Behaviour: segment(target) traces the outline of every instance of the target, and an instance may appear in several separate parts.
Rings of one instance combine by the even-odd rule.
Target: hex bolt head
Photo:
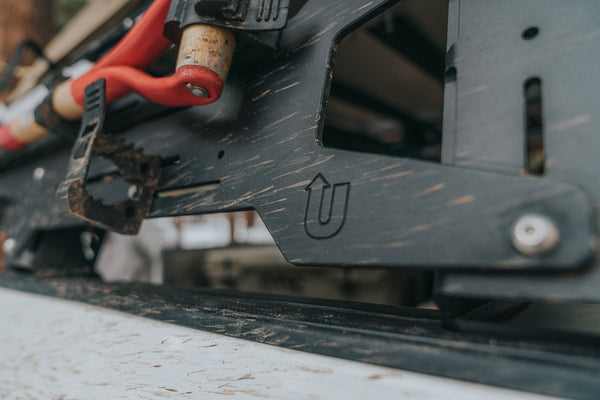
[[[553,249],[559,243],[560,237],[559,231],[554,222],[545,216],[536,214],[527,214],[520,217],[513,226],[512,235],[512,241],[515,248],[524,255],[531,256],[541,255]]]
[[[189,83],[186,85],[190,91],[191,94],[197,97],[202,98],[210,98],[210,94],[209,94],[208,90],[202,87]]]

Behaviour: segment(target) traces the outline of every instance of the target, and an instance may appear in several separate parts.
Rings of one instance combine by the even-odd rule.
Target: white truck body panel
[[[0,399],[156,399],[171,398],[216,399],[336,399],[424,399],[489,400],[505,399],[520,400],[549,399],[547,397],[375,366],[361,363],[306,353],[209,333],[84,304],[4,289],[0,290]]]

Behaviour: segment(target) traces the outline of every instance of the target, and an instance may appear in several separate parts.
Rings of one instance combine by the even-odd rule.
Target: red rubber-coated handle
[[[171,107],[181,107],[197,105],[205,105],[216,101],[222,93],[224,82],[217,74],[205,68],[194,66],[185,66],[181,68],[173,75],[169,77],[157,78],[152,77],[137,69],[127,66],[114,66],[101,69],[89,75],[89,79],[93,82],[102,78],[106,79],[106,102],[110,103],[123,96],[134,91],[151,102]],[[187,85],[188,83],[206,88],[210,98],[203,98],[192,95]]]
[[[75,79],[71,86],[71,93],[76,103],[83,107],[85,88],[99,79],[104,78],[107,84],[107,104],[134,91],[151,102],[172,107],[180,107],[200,105],[205,105],[216,101],[221,95],[224,83],[217,74],[207,69],[199,67],[181,67],[173,76],[162,78],[154,78],[141,71],[153,63],[172,43],[163,36],[164,25],[170,6],[171,0],[155,0],[132,30],[102,59],[89,71],[79,78]],[[192,95],[187,87],[187,83],[205,88],[211,97],[203,98]]]
[[[214,72],[198,66],[185,66],[180,68],[170,77],[158,78],[152,77],[144,72],[152,63],[173,44],[163,36],[164,25],[172,0],[155,0],[146,11],[141,19],[132,29],[107,55],[97,62],[91,70],[71,83],[70,88],[72,99],[83,109],[85,88],[99,79],[104,78],[107,83],[107,102],[109,103],[132,92],[136,92],[151,102],[171,107],[182,107],[208,104],[217,100],[221,95],[224,85],[223,80]],[[14,121],[8,124],[0,126],[0,148],[13,151],[24,148],[32,141],[38,140],[42,133],[43,128],[32,122]],[[208,92],[209,98],[193,96],[187,84],[203,87]]]
[[[117,45],[106,55],[96,63],[92,70],[117,65],[126,65],[140,69],[146,69],[166,50],[172,45],[171,41],[163,36],[164,25],[170,8],[171,0],[155,0],[145,12],[142,17]]]
[[[13,135],[10,123],[5,125],[0,125],[0,147],[6,150],[13,151],[19,150],[27,146],[27,143],[24,143],[19,140]]]

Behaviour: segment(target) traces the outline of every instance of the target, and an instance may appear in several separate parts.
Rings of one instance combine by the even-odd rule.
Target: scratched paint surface
[[[0,398],[5,399],[156,399],[162,398],[253,399],[267,398],[280,399],[425,399],[549,399],[545,397],[384,368],[299,352],[207,333],[82,304],[0,289]]]
[[[120,134],[121,138],[150,154],[177,161],[162,167],[158,193],[184,191],[178,196],[157,196],[148,216],[157,217],[256,209],[287,260],[296,265],[330,265],[456,269],[481,268],[503,270],[527,269],[570,270],[582,267],[592,256],[591,206],[584,192],[570,183],[499,174],[408,159],[327,148],[319,145],[337,43],[343,35],[393,4],[395,0],[339,0],[328,2],[309,0],[283,31],[277,54],[250,70],[235,71],[235,61],[223,97],[216,103],[203,107],[193,107],[139,123]],[[20,244],[27,243],[36,230],[47,230],[71,223],[54,202],[56,187],[64,177],[64,153],[57,152],[39,160],[39,164],[24,165],[1,178],[0,197],[7,205],[2,217],[1,228]],[[510,242],[510,230],[517,219],[525,212],[542,213],[555,221],[561,232],[561,244],[544,258],[522,256]],[[44,181],[30,183],[33,171],[38,165],[49,171]],[[317,177],[323,177],[316,186],[309,186]]]
[[[598,110],[599,98],[597,67],[600,50],[598,23],[600,16],[600,3],[594,0],[560,1],[531,0],[527,2],[516,1],[488,1],[452,2],[448,45],[451,50],[448,66],[454,65],[458,73],[456,81],[446,84],[446,116],[456,115],[444,122],[445,147],[443,162],[489,170],[501,170],[518,174],[524,167],[525,155],[523,120],[524,114],[523,89],[525,81],[533,77],[541,78],[545,158],[544,179],[569,181],[584,189],[594,204],[600,204],[598,141],[597,128],[600,114]],[[533,274],[513,276],[508,274],[462,275],[446,275],[442,292],[448,296],[473,297],[483,294],[487,297],[517,298],[521,300],[551,299],[556,301],[599,302],[600,269],[596,258],[595,265],[569,277]],[[540,34],[532,40],[524,40],[520,33],[529,26],[538,26]],[[600,213],[594,213],[595,226],[600,225]],[[495,21],[484,26],[475,21]]]

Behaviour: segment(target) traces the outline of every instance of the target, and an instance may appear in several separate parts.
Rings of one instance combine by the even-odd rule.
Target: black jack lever
[[[161,170],[161,158],[157,156],[148,156],[132,145],[104,133],[103,128],[106,110],[106,102],[105,97],[106,81],[102,79],[88,86],[85,91],[85,104],[81,127],[73,148],[66,179],[61,185],[57,193],[63,209],[93,225],[124,234],[137,234],[143,220],[147,215],[157,188]],[[118,168],[117,174],[130,184],[127,199],[109,203],[90,194],[86,186],[92,160],[97,157],[102,157],[113,162]]]

